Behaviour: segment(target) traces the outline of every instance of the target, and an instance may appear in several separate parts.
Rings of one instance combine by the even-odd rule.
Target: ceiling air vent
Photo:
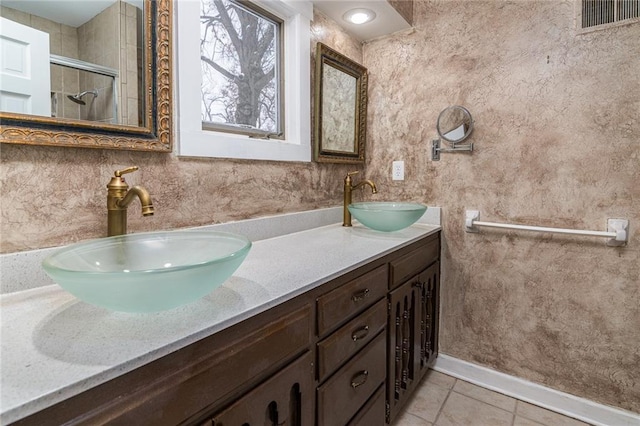
[[[581,4],[581,12],[580,21],[582,29],[592,28],[610,24],[620,24],[634,22],[638,22],[640,15],[640,0],[580,0]]]

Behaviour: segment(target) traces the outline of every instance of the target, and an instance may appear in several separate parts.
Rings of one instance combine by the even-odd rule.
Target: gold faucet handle
[[[137,171],[139,169],[138,166],[131,166],[133,167],[129,167],[122,170],[116,170],[115,173],[115,177],[121,177],[123,174],[130,173]]]
[[[352,172],[348,172],[347,175],[344,180],[345,184],[346,185],[350,185],[352,180],[351,179],[352,176],[359,173],[359,171],[354,171]]]

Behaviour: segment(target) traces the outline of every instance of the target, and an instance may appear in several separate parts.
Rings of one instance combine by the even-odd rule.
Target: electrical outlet
[[[392,166],[392,180],[400,180],[400,181],[404,180],[404,161],[393,161]]]

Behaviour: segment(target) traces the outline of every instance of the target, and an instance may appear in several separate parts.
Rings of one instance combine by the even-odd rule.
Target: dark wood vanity
[[[438,331],[440,233],[436,232],[345,274],[279,305],[170,354],[19,421],[13,424],[124,424],[240,426],[249,425],[381,425],[392,422],[399,413],[437,355]]]

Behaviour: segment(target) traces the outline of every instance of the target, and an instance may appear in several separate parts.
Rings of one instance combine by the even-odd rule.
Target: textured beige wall
[[[141,217],[139,204],[132,204],[129,213],[129,231],[135,232],[186,227],[340,205],[342,201],[342,181],[348,171],[362,169],[356,166],[309,163],[262,162],[224,160],[185,159],[168,154],[26,146],[3,144],[0,148],[0,215],[0,252],[11,252],[53,246],[106,235],[106,185],[115,170],[137,164],[141,170],[126,177],[130,185],[141,184],[151,192],[156,212],[153,217]],[[363,59],[361,45],[324,16],[318,15],[312,24],[312,51],[317,41],[321,41],[359,62]]]
[[[444,244],[441,352],[596,401],[640,412],[640,232],[640,50],[640,28],[638,24],[582,35],[574,35],[573,1],[485,1],[416,1],[414,23],[417,29],[364,45],[364,64],[370,70],[368,172],[391,198],[410,199],[444,207]],[[625,217],[631,220],[631,240],[627,248],[606,248],[604,239],[486,230],[477,235],[463,232],[464,209],[480,209],[483,220],[602,230],[608,217]],[[430,162],[429,149],[439,111],[452,104],[466,105],[474,116],[476,128],[471,139],[477,150],[470,154],[442,154],[441,162]],[[392,183],[388,177],[392,160],[405,160],[406,181]]]

